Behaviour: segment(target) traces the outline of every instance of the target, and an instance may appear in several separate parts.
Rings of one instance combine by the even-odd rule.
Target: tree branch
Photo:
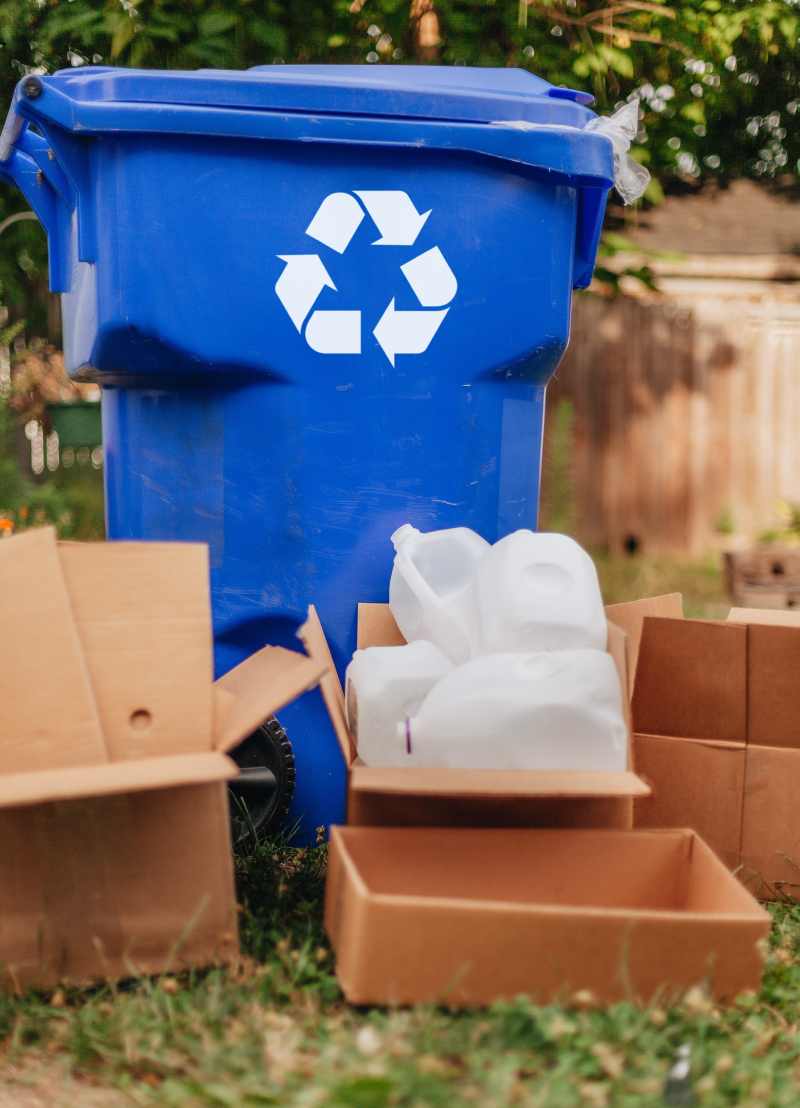
[[[589,24],[588,29],[608,37],[626,36],[632,41],[646,42],[667,47],[677,51],[688,57],[693,56],[693,52],[682,43],[675,40],[663,39],[658,35],[634,31],[623,25],[618,25],[614,27],[603,27]],[[543,7],[531,2],[529,6],[535,12],[556,22],[579,28],[588,28],[583,18],[575,18],[558,13],[547,7]]]

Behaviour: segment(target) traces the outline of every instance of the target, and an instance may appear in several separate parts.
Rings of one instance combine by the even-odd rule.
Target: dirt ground
[[[66,1065],[60,1059],[41,1059],[17,1066],[0,1063],[0,1108],[86,1108],[130,1108],[133,1101],[123,1094],[105,1087],[78,1080],[68,1074]]]

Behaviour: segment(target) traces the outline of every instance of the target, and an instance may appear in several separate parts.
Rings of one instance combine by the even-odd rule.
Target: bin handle
[[[45,175],[36,158],[36,154],[45,154],[49,146],[44,139],[29,130],[28,121],[21,116],[17,109],[17,98],[16,93],[0,133],[0,174],[21,190],[49,234],[56,229],[51,223],[54,200],[52,182],[45,179]]]
[[[30,131],[27,120],[22,117],[17,108],[16,92],[0,134],[0,176],[14,185],[20,190],[43,227],[47,236],[50,262],[50,287],[53,292],[66,290],[63,260],[60,256],[62,237],[59,233],[61,210],[61,195],[65,188],[60,180],[54,181],[53,177],[59,172],[55,166],[51,172],[46,172],[44,167],[51,156],[48,143],[44,138]]]
[[[26,123],[16,110],[16,95],[12,101],[0,134],[0,163],[5,163],[10,160],[16,143]]]

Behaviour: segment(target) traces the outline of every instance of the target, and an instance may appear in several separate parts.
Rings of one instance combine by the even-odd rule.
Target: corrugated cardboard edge
[[[357,763],[352,767],[351,788],[354,792],[390,795],[405,794],[462,797],[486,797],[639,798],[651,795],[650,787],[630,771],[612,772],[550,771],[453,769],[432,767],[371,767]]]
[[[727,617],[727,621],[744,624],[756,624],[800,628],[800,611],[794,610],[739,608],[732,608]]]
[[[355,746],[347,725],[343,691],[316,608],[311,604],[306,622],[299,628],[297,634],[304,646],[308,655],[323,672],[319,683],[324,703],[331,720],[346,766],[350,767],[356,757]]]
[[[221,752],[201,752],[191,754],[170,755],[98,765],[0,775],[0,808],[17,808],[49,802],[164,789],[177,786],[201,784],[229,780],[237,775],[238,767]]]
[[[626,768],[630,771],[633,767],[633,750],[630,675],[631,667],[627,636],[625,632],[610,620],[607,620],[607,650],[614,662],[620,682],[621,703],[627,734],[627,749]]]
[[[324,659],[275,646],[267,646],[249,657],[218,680],[214,685],[215,697],[214,725],[219,728],[214,737],[215,750],[225,753],[231,750],[265,721],[287,704],[319,684],[328,669],[328,663]]]

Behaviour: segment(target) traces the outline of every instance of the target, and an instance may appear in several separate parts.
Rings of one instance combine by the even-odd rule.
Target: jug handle
[[[16,186],[20,190],[45,230],[48,239],[50,288],[54,293],[68,290],[62,244],[65,238],[60,232],[61,219],[67,213],[62,201],[66,183],[59,180],[60,171],[54,162],[47,172],[43,166],[51,155],[47,141],[30,131],[27,121],[17,112],[16,97],[11,106],[0,134],[0,176]]]

